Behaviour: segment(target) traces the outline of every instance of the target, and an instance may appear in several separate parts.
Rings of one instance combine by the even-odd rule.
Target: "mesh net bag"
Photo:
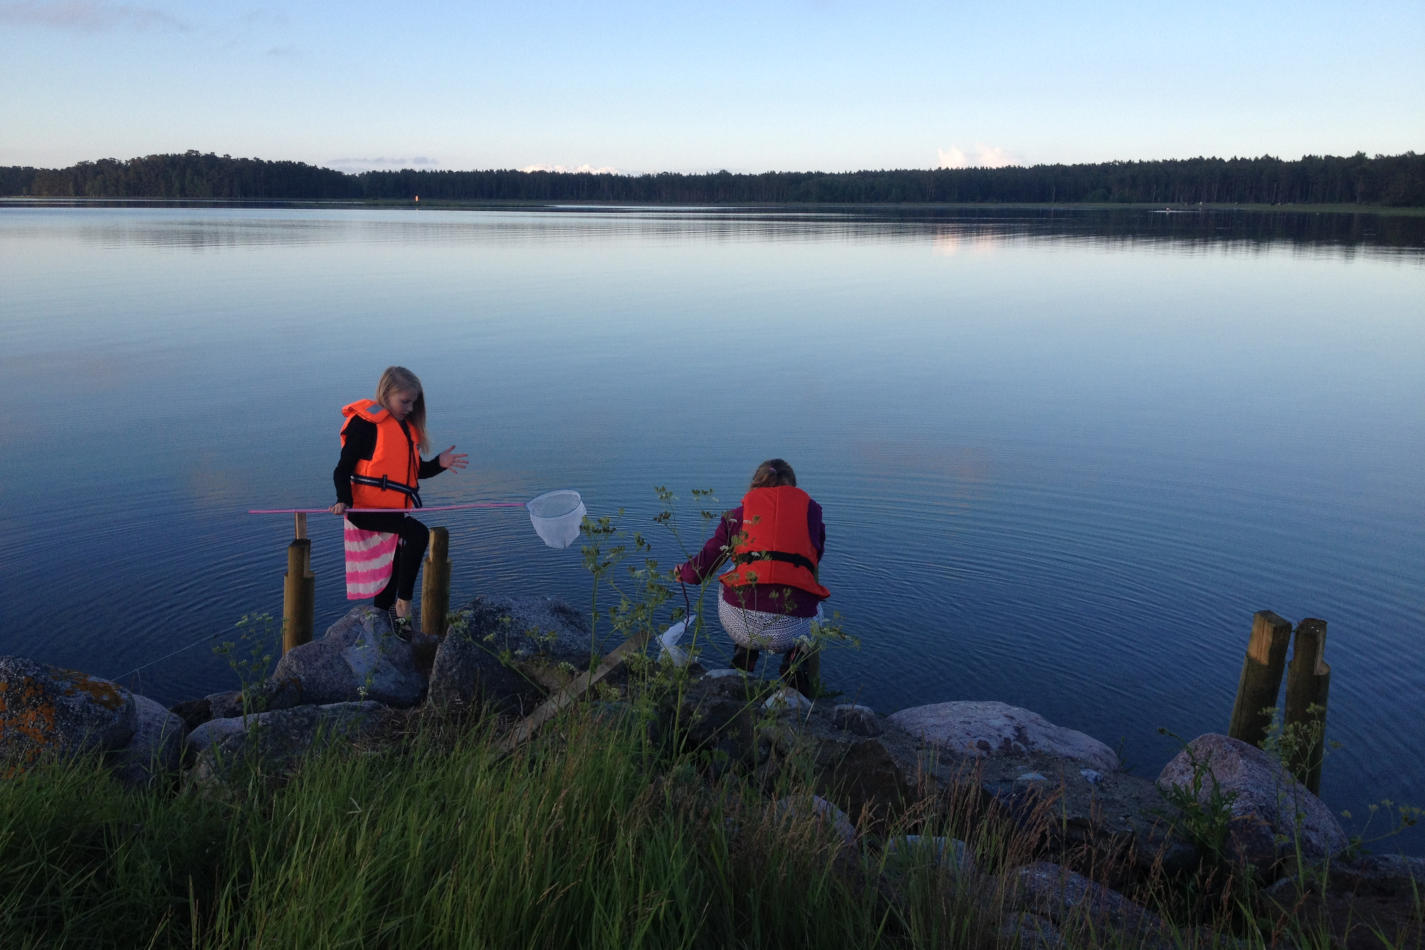
[[[550,548],[565,549],[578,537],[581,523],[587,512],[580,494],[575,490],[562,489],[547,492],[532,499],[526,504],[533,529]]]

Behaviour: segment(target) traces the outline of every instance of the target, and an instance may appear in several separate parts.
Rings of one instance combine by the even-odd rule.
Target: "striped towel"
[[[375,596],[385,587],[391,576],[393,561],[399,538],[396,533],[364,531],[345,520],[344,525],[344,538],[347,596],[347,600],[359,600]]]

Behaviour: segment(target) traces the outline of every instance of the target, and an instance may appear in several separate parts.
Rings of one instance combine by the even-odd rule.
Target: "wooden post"
[[[1291,760],[1287,763],[1295,777],[1314,794],[1319,793],[1324,744],[1325,721],[1331,669],[1323,660],[1327,624],[1324,620],[1309,618],[1301,621],[1296,628],[1296,644],[1288,669],[1283,728],[1297,740],[1286,747]]]
[[[1253,625],[1230,720],[1229,736],[1259,746],[1266,737],[1271,721],[1271,711],[1276,705],[1292,631],[1290,622],[1270,611],[1259,611],[1254,614]]]
[[[440,527],[430,529],[427,555],[423,568],[421,603],[421,628],[426,635],[444,636],[449,605],[451,570],[451,564],[448,557],[448,529]]]
[[[295,517],[294,533],[295,537],[288,549],[288,568],[284,578],[283,639],[283,654],[297,646],[311,641],[314,624],[314,576],[310,569],[310,541],[306,535],[306,514],[297,513]]]

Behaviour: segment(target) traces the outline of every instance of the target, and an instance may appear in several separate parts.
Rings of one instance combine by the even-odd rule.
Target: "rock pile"
[[[1302,901],[1295,862],[1313,866],[1332,859],[1332,884],[1397,902],[1407,918],[1425,879],[1425,860],[1400,856],[1354,860],[1346,855],[1348,837],[1327,807],[1259,749],[1223,735],[1195,738],[1153,781],[1123,772],[1113,751],[1090,736],[1054,725],[1028,710],[992,702],[945,702],[880,715],[863,705],[814,703],[789,690],[764,703],[748,701],[750,686],[740,673],[695,668],[678,706],[663,713],[686,729],[686,740],[714,753],[707,761],[757,769],[770,776],[789,763],[812,764],[820,796],[816,806],[848,841],[881,848],[889,868],[913,861],[936,861],[970,877],[976,872],[963,842],[883,833],[913,804],[955,795],[1043,837],[1044,853],[1083,855],[1080,869],[1036,860],[1019,868],[1006,932],[1032,944],[1051,946],[1067,912],[1077,912],[1150,943],[1163,924],[1115,889],[1148,872],[1191,875],[1205,858],[1190,812],[1225,811],[1221,850],[1291,901]],[[379,739],[399,725],[403,709],[486,709],[514,719],[524,715],[587,666],[593,642],[582,615],[556,600],[475,600],[442,638],[394,638],[382,613],[356,607],[319,638],[285,654],[270,678],[241,692],[216,694],[169,709],[112,683],[12,656],[0,658],[0,755],[19,768],[41,754],[98,750],[125,783],[153,787],[175,779],[221,793],[236,764],[255,752],[278,774],[328,742]],[[1097,882],[1078,872],[1098,868]]]

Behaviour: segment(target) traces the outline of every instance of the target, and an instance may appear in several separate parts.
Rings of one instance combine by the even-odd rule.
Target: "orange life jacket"
[[[817,582],[815,572],[819,557],[808,531],[808,512],[811,499],[807,493],[793,486],[753,488],[744,496],[742,526],[732,553],[734,568],[718,577],[725,586],[736,587],[752,584],[777,584],[799,588],[824,599],[831,593]]]
[[[420,461],[414,438],[391,413],[377,402],[368,399],[358,401],[343,407],[342,412],[346,419],[341,432],[343,446],[351,419],[362,418],[376,426],[376,441],[371,460],[358,460],[351,476],[353,507],[404,509],[421,507],[418,489],[418,476]]]

